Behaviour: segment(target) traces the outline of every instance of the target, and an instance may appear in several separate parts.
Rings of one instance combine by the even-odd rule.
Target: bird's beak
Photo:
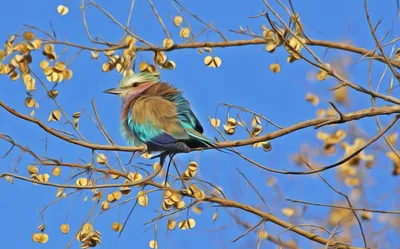
[[[104,93],[105,93],[117,95],[121,94],[123,91],[123,89],[119,88],[111,88],[104,91]]]

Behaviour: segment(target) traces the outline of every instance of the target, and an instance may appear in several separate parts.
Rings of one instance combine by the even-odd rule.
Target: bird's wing
[[[179,120],[183,123],[189,125],[191,129],[193,129],[202,134],[204,131],[202,126],[198,119],[195,115],[191,109],[191,107],[189,101],[184,98],[181,94],[174,94],[170,96],[165,97],[176,104],[176,108],[178,115]]]
[[[139,139],[145,143],[152,143],[163,148],[170,149],[174,147],[178,141],[189,140],[190,137],[181,123],[179,119],[175,104],[161,97],[155,96],[148,96],[140,98],[136,101],[132,108],[131,116],[128,119],[128,126]]]

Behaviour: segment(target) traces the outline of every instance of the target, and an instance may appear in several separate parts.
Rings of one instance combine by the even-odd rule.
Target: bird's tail
[[[227,151],[234,152],[230,149],[226,148],[220,148],[213,142],[211,140],[200,133],[194,130],[191,129],[187,130],[188,134],[195,139],[205,146],[214,148],[215,149],[221,152],[228,154],[231,154],[223,150],[229,150]]]

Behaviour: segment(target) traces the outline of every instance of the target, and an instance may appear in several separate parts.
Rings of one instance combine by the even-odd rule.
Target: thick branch
[[[234,147],[239,147],[253,144],[258,142],[269,141],[294,132],[303,129],[325,123],[334,124],[345,123],[363,118],[381,115],[386,115],[400,113],[400,106],[384,106],[382,107],[369,108],[345,114],[341,117],[317,118],[301,122],[291,126],[260,136],[242,140],[219,142],[217,144],[219,148]],[[95,150],[122,151],[128,152],[143,151],[145,147],[141,146],[137,147],[131,146],[105,145],[97,144],[74,139],[73,139],[58,132],[46,125],[41,121],[35,118],[22,114],[6,105],[0,100],[0,106],[15,116],[36,124],[50,134],[70,143],[83,147]],[[199,148],[193,149],[193,151],[211,149],[213,149],[209,147],[205,148]]]

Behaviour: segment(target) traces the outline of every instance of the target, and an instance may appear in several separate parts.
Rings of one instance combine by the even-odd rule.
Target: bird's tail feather
[[[223,150],[227,150],[232,152],[233,151],[227,148],[220,148],[213,142],[208,138],[196,131],[191,129],[190,129],[186,131],[188,132],[188,134],[192,137],[196,139],[206,146],[209,147],[211,147],[219,151],[227,154],[230,154]]]

